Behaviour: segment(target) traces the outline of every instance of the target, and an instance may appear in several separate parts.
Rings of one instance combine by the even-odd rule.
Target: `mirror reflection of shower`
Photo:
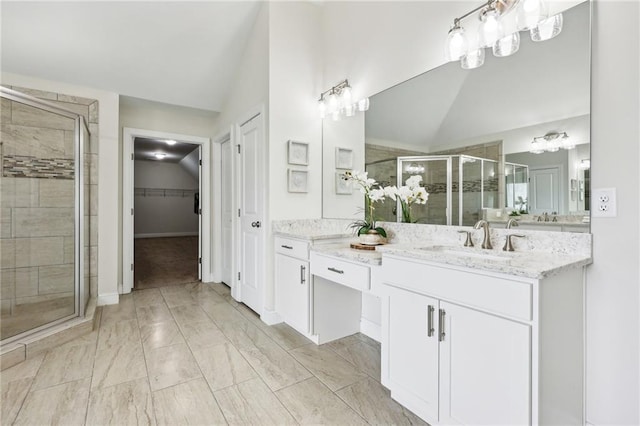
[[[417,175],[422,177],[422,185],[430,195],[425,205],[413,204],[412,215],[416,223],[447,225],[472,225],[483,217],[482,210],[488,208],[500,208],[500,185],[497,161],[466,155],[428,155],[426,156],[407,156],[381,160],[366,164],[366,172],[383,186],[395,185],[400,188],[409,177]],[[375,208],[379,220],[401,222],[402,215],[398,214],[399,206],[389,200]]]

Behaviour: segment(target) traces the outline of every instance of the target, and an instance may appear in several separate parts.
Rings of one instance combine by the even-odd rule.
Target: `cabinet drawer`
[[[409,261],[392,258],[384,258],[382,265],[383,284],[410,290],[422,294],[474,307],[486,311],[528,321],[532,321],[532,284],[528,282],[440,267]]]
[[[367,266],[359,265],[341,260],[331,256],[326,256],[315,253],[311,253],[310,269],[312,274],[343,285],[359,290],[370,290],[370,268]]]
[[[280,253],[304,260],[309,260],[309,243],[305,241],[279,237],[274,237],[276,253]]]

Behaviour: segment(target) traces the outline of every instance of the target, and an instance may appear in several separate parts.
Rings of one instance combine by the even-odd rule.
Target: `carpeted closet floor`
[[[189,236],[187,237],[153,238],[135,239],[134,244],[135,259],[134,264],[134,290],[138,290],[186,283],[198,281],[198,236]]]

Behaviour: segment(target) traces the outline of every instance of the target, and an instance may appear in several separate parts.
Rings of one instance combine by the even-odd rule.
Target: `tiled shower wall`
[[[74,293],[74,150],[75,140],[73,120],[2,98],[0,147],[2,174],[0,179],[1,233],[0,256],[2,260],[0,301],[3,319],[13,314],[24,305],[71,297]],[[84,165],[85,223],[84,236],[85,280],[90,283],[90,294],[97,295],[97,217],[98,125],[98,102],[94,100],[25,88],[5,86],[83,115],[90,129],[90,138],[85,145]]]

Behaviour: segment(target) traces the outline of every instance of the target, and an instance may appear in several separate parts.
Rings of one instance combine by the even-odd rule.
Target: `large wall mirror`
[[[534,42],[523,31],[519,51],[509,57],[497,58],[487,53],[484,66],[473,70],[463,70],[457,62],[448,63],[372,96],[362,125],[360,118],[337,124],[326,119],[323,125],[324,162],[323,217],[349,217],[362,203],[357,196],[350,196],[352,209],[336,209],[336,199],[344,205],[347,198],[331,183],[336,171],[332,160],[337,144],[352,149],[356,158],[363,157],[353,168],[364,167],[373,178],[385,185],[402,185],[408,177],[419,174],[429,195],[427,205],[414,207],[413,216],[418,223],[453,225],[472,225],[482,217],[499,223],[514,215],[530,229],[542,229],[546,221],[556,230],[588,232],[590,181],[590,3],[584,2],[563,12],[564,26],[559,36],[544,42]],[[388,200],[376,210],[382,220],[400,221],[396,205]],[[356,136],[364,125],[364,138]]]

